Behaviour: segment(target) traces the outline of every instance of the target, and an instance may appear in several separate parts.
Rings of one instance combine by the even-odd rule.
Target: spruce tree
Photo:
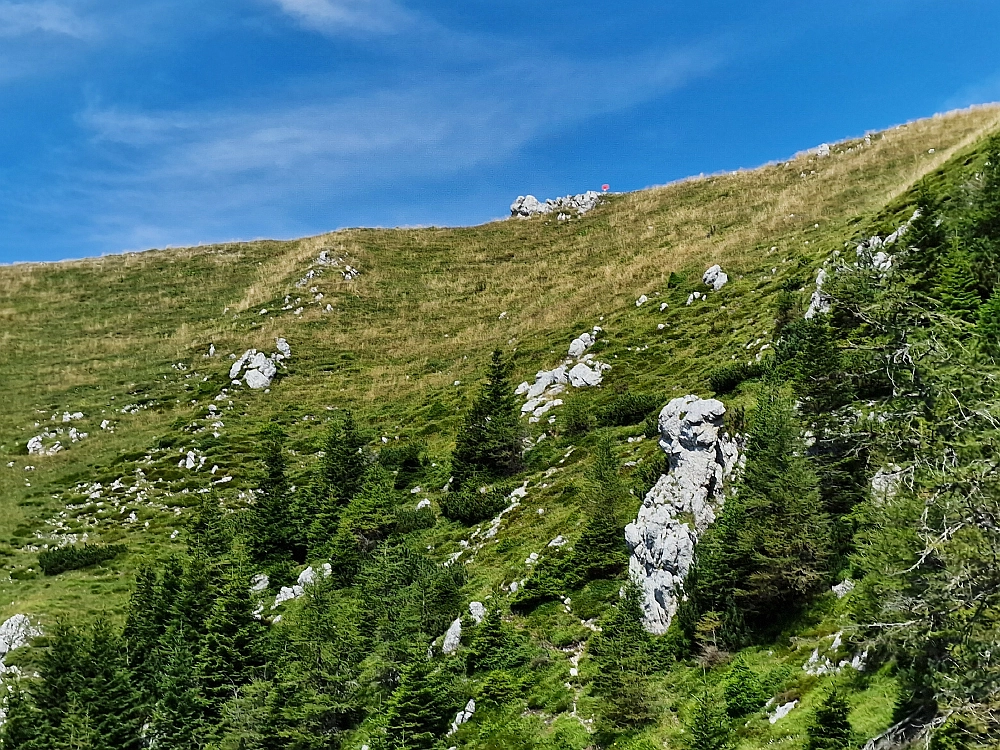
[[[602,699],[599,708],[602,723],[611,728],[623,728],[640,726],[653,718],[652,703],[647,679],[650,659],[650,639],[642,624],[641,592],[635,582],[629,581],[623,591],[623,595],[602,618],[601,631],[592,638],[588,647],[597,668],[594,684],[595,691]]]
[[[469,649],[468,667],[474,671],[486,671],[510,669],[523,661],[524,657],[523,647],[517,636],[503,620],[499,608],[494,606],[477,627]]]
[[[360,552],[370,552],[378,543],[387,539],[395,528],[395,519],[394,515],[396,500],[393,478],[390,473],[378,464],[373,464],[367,472],[361,488],[352,498],[350,502],[341,514],[340,527],[354,542]]]
[[[106,620],[101,617],[92,624],[86,639],[86,656],[83,671],[83,686],[78,696],[87,713],[89,726],[94,731],[90,750],[138,750],[142,746],[141,731],[143,720],[140,699],[127,668],[122,640],[115,628]]]
[[[944,311],[956,317],[969,322],[975,321],[981,303],[976,275],[973,270],[972,261],[968,251],[955,244],[943,260],[937,292]]]
[[[345,507],[361,488],[371,459],[366,450],[367,442],[359,430],[352,413],[347,410],[342,418],[332,423],[323,443],[324,454],[319,463],[319,474],[322,488],[327,497],[331,498],[336,506]]]
[[[32,700],[30,695],[18,678],[7,683],[8,689],[3,704],[5,719],[0,731],[0,746],[5,750],[44,750],[44,745],[40,744],[42,728],[41,717]]]
[[[706,688],[699,697],[688,725],[688,735],[687,746],[688,750],[723,750],[729,746],[729,736],[730,732],[727,720],[725,705],[713,699],[709,694]]]
[[[254,560],[260,563],[276,564],[293,557],[304,549],[305,539],[297,539],[295,520],[289,512],[289,486],[285,456],[285,434],[277,424],[270,424],[262,430],[260,436],[261,458],[263,467],[258,483],[258,493],[252,508],[249,539]]]
[[[296,502],[295,514],[302,529],[310,557],[318,558],[342,552],[343,540],[337,541],[338,526],[341,513],[361,488],[369,467],[372,463],[366,440],[359,430],[351,412],[347,412],[331,424],[322,444],[323,453],[316,471]]]
[[[162,623],[157,619],[158,611],[158,578],[155,568],[144,566],[137,571],[136,587],[129,601],[123,635],[126,662],[142,702],[151,704],[155,695],[156,654],[160,637],[163,631]]]
[[[456,710],[450,676],[435,667],[431,661],[419,660],[405,670],[388,704],[386,734],[389,747],[400,750],[430,750],[447,729],[450,721]]]
[[[192,648],[182,628],[174,626],[165,636],[163,667],[157,689],[158,699],[153,709],[150,725],[150,733],[156,748],[160,750],[187,750],[204,747],[206,738],[205,711],[206,704],[197,676]]]
[[[263,650],[264,626],[254,615],[254,604],[250,592],[250,577],[246,572],[245,561],[237,558],[225,573],[225,579],[206,623],[205,634],[196,660],[199,684],[205,703],[205,714],[209,721],[216,722],[221,716],[223,704],[241,687],[250,683],[257,668],[263,664]]]
[[[511,476],[521,470],[523,448],[521,440],[520,414],[510,381],[511,365],[505,360],[501,351],[496,350],[493,354],[486,383],[475,400],[457,437],[452,460],[453,485],[456,490],[479,476],[486,480]]]
[[[1000,282],[1000,137],[994,136],[989,140],[987,157],[979,176],[978,187],[973,195],[972,205],[964,212],[961,234],[968,249],[970,268],[974,275],[976,283],[975,289],[980,300],[989,298]]]
[[[766,698],[764,691],[758,679],[742,659],[738,659],[732,665],[724,683],[724,691],[728,713],[734,717],[741,717],[754,712],[764,705]]]
[[[981,352],[994,360],[1000,359],[1000,290],[995,290],[987,302],[980,307],[976,327],[976,338]]]
[[[73,698],[81,693],[85,687],[84,676],[85,659],[84,640],[79,630],[63,621],[58,621],[48,637],[48,647],[43,653],[39,670],[40,678],[32,687],[32,698],[38,713],[39,739],[44,747],[54,746],[60,736],[59,732]]]
[[[843,695],[835,689],[817,709],[813,720],[808,729],[807,750],[844,750],[851,746],[851,726],[848,720],[849,706]]]
[[[223,515],[219,498],[213,492],[203,496],[194,518],[189,526],[189,547],[192,551],[196,550],[201,552],[211,561],[217,564],[228,554],[232,541],[232,533]]]
[[[940,201],[923,181],[918,187],[916,208],[918,215],[911,223],[908,230],[904,236],[907,250],[897,256],[896,262],[897,270],[908,276],[907,282],[909,286],[919,292],[928,293],[933,287],[934,280],[938,275],[943,253],[947,250],[947,235],[944,227]]]
[[[728,499],[718,520],[698,542],[696,588],[687,587],[702,613],[714,610],[723,613],[726,622],[723,631],[730,646],[738,639],[739,623],[745,620],[759,629],[774,624],[782,614],[799,605],[824,582],[830,549],[830,522],[819,501],[818,479],[803,448],[791,404],[777,391],[765,390],[759,397],[747,441],[745,470],[735,497]]]
[[[616,577],[627,566],[628,554],[624,538],[620,508],[627,494],[618,472],[618,462],[614,454],[613,439],[606,435],[598,444],[595,450],[595,462],[591,470],[589,485],[588,518],[580,539],[574,548],[571,566],[572,583],[578,584],[591,580]]]

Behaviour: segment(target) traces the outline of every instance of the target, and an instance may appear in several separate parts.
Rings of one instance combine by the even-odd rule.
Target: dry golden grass
[[[0,268],[0,317],[10,329],[2,333],[6,349],[15,353],[19,364],[4,366],[2,375],[16,393],[9,398],[10,423],[23,423],[29,404],[88,384],[141,381],[156,366],[188,360],[213,341],[235,349],[270,346],[279,334],[316,353],[350,351],[357,357],[353,369],[328,377],[353,398],[373,404],[390,389],[401,394],[438,387],[454,374],[481,362],[485,352],[499,344],[526,344],[627,307],[639,294],[662,288],[672,271],[691,271],[718,261],[738,276],[761,266],[765,247],[793,251],[815,224],[842,229],[850,218],[873,212],[952,156],[1000,126],[1000,108],[982,107],[923,120],[875,135],[868,146],[859,139],[835,145],[828,159],[805,154],[757,169],[698,178],[615,197],[583,219],[560,223],[548,218],[499,222],[464,229],[346,230],[290,242],[252,242],[135,253],[54,264],[24,264]],[[255,315],[264,306],[274,309],[285,295],[310,297],[293,284],[324,248],[362,270],[360,278],[346,283],[331,272],[315,282],[335,311],[324,315],[319,305],[308,306],[304,315]],[[450,371],[440,377],[409,377],[434,361]]]

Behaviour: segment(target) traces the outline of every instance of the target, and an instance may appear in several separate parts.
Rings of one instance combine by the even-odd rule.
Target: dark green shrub
[[[39,566],[46,575],[56,575],[60,573],[92,566],[111,559],[127,551],[126,545],[111,545],[103,546],[85,544],[79,547],[68,546],[39,552]]]
[[[446,518],[468,525],[475,524],[493,517],[508,504],[508,496],[510,489],[505,485],[498,486],[482,491],[470,482],[461,490],[446,494],[440,502],[442,513]]]
[[[421,442],[409,442],[400,444],[390,444],[383,447],[379,454],[378,461],[385,468],[391,471],[395,471],[395,489],[403,489],[408,486],[423,473],[425,462],[424,458],[425,444]]]
[[[615,397],[601,412],[600,419],[602,425],[611,426],[626,426],[640,423],[652,412],[660,406],[660,398],[652,394],[634,394],[627,391]]]
[[[564,433],[571,436],[582,435],[591,431],[596,425],[596,421],[592,407],[587,401],[579,398],[571,398],[566,404],[562,411],[562,425]]]
[[[418,510],[407,509],[397,511],[396,516],[396,532],[404,535],[419,530],[431,528],[435,525],[436,521],[434,513],[430,507],[425,507]]]
[[[716,395],[730,393],[745,381],[760,378],[766,374],[768,367],[767,362],[751,363],[737,361],[722,366],[712,371],[709,376],[709,383],[711,388]]]
[[[758,679],[742,660],[737,660],[733,665],[724,683],[724,691],[728,713],[734,717],[741,717],[754,712],[764,705],[767,698]]]

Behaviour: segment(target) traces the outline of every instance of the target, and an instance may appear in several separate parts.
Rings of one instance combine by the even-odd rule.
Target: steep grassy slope
[[[892,208],[916,180],[973,151],[982,137],[1000,127],[1000,109],[981,108],[929,119],[834,146],[829,157],[807,154],[756,170],[696,179],[632,194],[612,196],[590,214],[563,223],[547,217],[456,229],[348,230],[297,241],[245,243],[129,254],[82,261],[0,268],[0,316],[5,357],[0,363],[0,555],[11,578],[0,580],[0,617],[23,611],[50,623],[56,615],[120,614],[140,561],[182,546],[185,511],[209,490],[236,508],[255,481],[255,437],[264,422],[280,422],[289,433],[293,475],[308,468],[332,409],[353,408],[377,445],[424,441],[432,463],[416,496],[438,502],[448,475],[445,461],[494,347],[513,351],[518,381],[559,363],[571,338],[599,324],[605,331],[593,351],[613,366],[601,387],[568,395],[595,411],[623,391],[651,394],[661,402],[689,392],[708,396],[710,371],[735,359],[749,360],[771,341],[776,298],[781,290],[809,287],[822,260],[863,229],[898,223]],[[572,539],[580,526],[579,488],[594,436],[572,440],[564,434],[558,418],[529,426],[533,437],[550,435],[528,454],[529,495],[492,543],[466,557],[468,600],[498,595],[501,586],[525,577],[525,559],[561,533]],[[832,601],[811,612],[789,641],[748,654],[748,660],[784,688],[813,646],[835,631],[839,615]],[[97,567],[46,577],[38,573],[38,547],[80,539],[86,532],[90,541],[128,543],[130,553]],[[229,385],[229,355],[254,347],[271,352],[276,336],[288,339],[294,355],[267,393]],[[601,613],[600,595],[577,603],[572,615],[555,606],[539,608],[523,625],[555,650],[579,642],[583,620]],[[612,429],[638,496],[660,467],[659,451],[640,426]],[[891,679],[876,674],[854,697],[856,729],[872,735],[886,725],[894,696]],[[539,711],[567,713],[575,690],[562,687],[565,654],[540,683]],[[443,521],[419,539],[441,561],[458,551],[469,530]],[[678,710],[680,697],[696,693],[698,670],[678,668],[658,686],[664,705]],[[796,741],[803,727],[794,714],[776,730],[761,716],[753,720],[752,744]],[[704,290],[700,273],[719,262],[732,279],[724,289],[688,307],[688,294]],[[27,439],[58,427],[65,450],[50,456],[25,455]],[[677,737],[680,725],[668,716],[649,737]],[[808,708],[815,677],[803,677],[793,690]],[[206,460],[201,471],[178,466],[190,449]],[[323,251],[340,260],[336,268],[315,263]],[[70,426],[89,434],[76,443],[67,438]],[[343,278],[345,263],[361,271],[355,279]],[[311,268],[324,271],[299,285]],[[63,413],[84,415],[63,423]]]

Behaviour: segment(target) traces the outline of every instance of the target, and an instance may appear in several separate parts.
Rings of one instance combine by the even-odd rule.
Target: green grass
[[[688,393],[710,395],[710,372],[735,360],[749,361],[772,338],[776,298],[782,287],[800,285],[805,300],[821,261],[861,231],[898,225],[916,179],[956,180],[947,163],[975,163],[977,142],[1000,124],[1000,110],[982,108],[927,120],[838,146],[826,160],[805,154],[758,170],[708,177],[610,198],[587,216],[566,222],[540,218],[455,229],[350,230],[289,242],[256,242],[125,254],[81,261],[0,267],[0,447],[0,618],[23,611],[48,623],[57,616],[86,617],[102,612],[121,617],[136,567],[183,548],[186,511],[208,490],[235,509],[254,482],[256,433],[266,422],[280,422],[288,432],[293,483],[302,485],[327,422],[342,408],[354,409],[374,442],[423,441],[432,464],[413,482],[423,489],[404,501],[429,497],[437,510],[447,475],[446,458],[494,347],[513,353],[518,381],[559,364],[572,337],[599,324],[605,330],[592,352],[613,366],[601,388],[567,394],[598,412],[625,391],[667,399]],[[585,469],[597,435],[564,436],[558,408],[555,423],[531,425],[531,435],[549,435],[527,454],[528,496],[504,520],[499,535],[480,544],[469,528],[444,520],[410,538],[439,561],[470,545],[461,558],[469,573],[467,600],[505,597],[502,587],[528,576],[525,558],[561,533],[574,541],[584,520],[580,507]],[[839,628],[836,608],[824,605],[795,626],[802,631],[752,655],[754,669],[774,676],[775,692],[801,694],[802,704],[773,727],[761,713],[741,733],[741,746],[800,747],[806,721],[831,679],[804,680],[800,667],[819,638]],[[555,666],[545,667],[531,697],[543,726],[565,701],[565,655],[555,649],[591,633],[558,605],[517,620],[545,645]],[[36,534],[53,532],[54,524],[93,543],[126,543],[130,553],[95,567],[45,578],[37,568]],[[294,355],[268,394],[228,386],[229,355],[253,347],[273,351],[276,336],[288,338]],[[663,717],[647,738],[675,744],[702,673],[684,665],[654,684]],[[878,672],[854,688],[851,718],[866,737],[887,725],[895,689],[891,678]],[[640,425],[608,428],[634,485],[645,467],[662,463],[662,454]],[[26,456],[25,442],[48,427],[61,427],[63,411],[85,413],[74,426],[90,435],[53,456]],[[323,249],[361,269],[359,278],[345,282],[333,268],[299,288],[295,285]],[[701,272],[719,262],[732,279],[724,289],[686,307],[689,292],[702,291]],[[205,468],[195,473],[176,466],[189,449],[205,456]],[[752,394],[739,388],[724,399],[730,408],[749,404]],[[579,606],[597,611],[606,592],[585,592]],[[215,438],[208,406],[217,406],[223,426]],[[134,500],[137,470],[145,474],[143,503]],[[589,717],[593,700],[582,696],[578,714]],[[94,482],[103,485],[101,498],[89,499]],[[213,342],[218,356],[203,357]]]

